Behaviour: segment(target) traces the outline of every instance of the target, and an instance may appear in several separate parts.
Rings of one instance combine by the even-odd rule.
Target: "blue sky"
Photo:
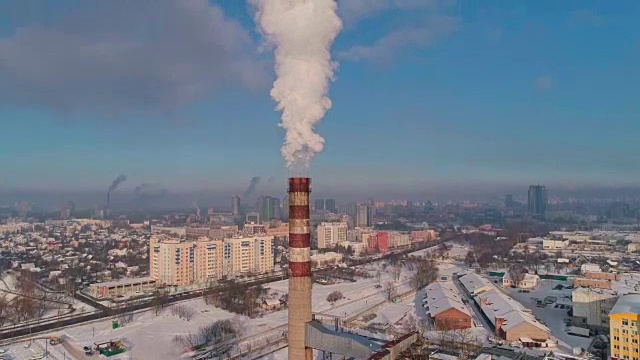
[[[333,106],[317,129],[326,141],[324,150],[315,158],[309,174],[326,190],[336,186],[421,189],[427,187],[462,186],[543,183],[554,185],[636,185],[640,170],[639,122],[640,46],[640,3],[636,1],[481,1],[425,0],[373,1],[346,0],[339,7],[344,26],[332,49],[340,66],[330,92]],[[137,2],[134,10],[121,5],[105,10],[105,2],[61,1],[54,5],[33,1],[11,0],[0,7],[0,85],[0,177],[7,187],[62,190],[106,188],[120,172],[129,175],[128,187],[143,183],[160,183],[170,189],[245,188],[252,176],[275,177],[278,183],[288,175],[279,151],[284,135],[268,91],[274,75],[271,54],[257,51],[262,43],[247,4],[233,0],[216,1],[180,8],[179,2]]]

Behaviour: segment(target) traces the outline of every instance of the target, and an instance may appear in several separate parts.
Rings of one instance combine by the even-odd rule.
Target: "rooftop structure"
[[[426,310],[438,330],[462,329],[471,327],[471,316],[458,291],[452,282],[434,282],[425,288],[425,296],[424,301],[426,306]]]

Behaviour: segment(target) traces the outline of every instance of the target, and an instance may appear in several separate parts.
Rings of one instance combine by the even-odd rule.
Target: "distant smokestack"
[[[312,319],[311,294],[310,232],[309,208],[310,188],[310,178],[289,178],[289,294],[288,299],[289,303],[288,312],[288,360],[313,360],[313,349],[305,347],[305,325]]]

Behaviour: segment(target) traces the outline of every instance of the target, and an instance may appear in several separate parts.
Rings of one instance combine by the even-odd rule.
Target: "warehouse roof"
[[[459,293],[455,286],[452,282],[435,282],[425,288],[425,293],[426,291],[425,299],[429,308],[428,312],[432,317],[451,309],[455,309],[469,316],[471,316],[467,308],[462,301]]]

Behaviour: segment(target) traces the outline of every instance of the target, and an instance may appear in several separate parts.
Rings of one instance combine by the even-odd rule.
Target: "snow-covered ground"
[[[260,318],[254,319],[236,315],[204,303],[203,299],[194,299],[180,303],[191,308],[195,314],[189,322],[170,315],[170,310],[166,309],[157,317],[153,311],[142,312],[134,315],[133,321],[117,329],[113,329],[111,319],[93,322],[61,330],[51,334],[68,336],[66,346],[79,350],[84,346],[116,339],[122,340],[128,349],[123,358],[139,360],[172,360],[180,357],[185,350],[178,347],[171,340],[177,335],[186,335],[196,332],[200,327],[219,320],[234,319],[243,325],[244,332],[236,347],[264,345],[268,341],[281,338],[287,322],[287,310],[269,313]],[[392,280],[396,285],[398,294],[410,292],[412,271],[404,268],[398,281],[393,281],[391,267],[384,269],[381,262],[360,267],[367,270],[372,277],[351,282],[346,282],[330,285],[313,284],[312,293],[313,310],[321,320],[327,320],[334,317],[349,319],[385,302],[384,284]],[[387,303],[376,310],[377,317],[369,322],[385,323],[390,328],[401,329],[402,323],[409,315],[419,319],[423,295],[419,293],[402,298],[397,304]],[[464,266],[450,261],[443,261],[438,264],[441,275],[448,275],[465,270]],[[278,296],[288,292],[288,279],[264,285],[270,294],[274,293]],[[345,298],[333,304],[326,301],[327,295],[339,290]],[[273,360],[286,359],[287,353],[286,348],[264,357]],[[454,244],[450,256],[464,256],[466,248]],[[480,327],[472,330],[486,340],[486,331]],[[380,280],[376,279],[375,274],[380,270]],[[383,334],[372,334],[377,337],[389,337]],[[65,358],[72,359],[68,352]],[[414,254],[424,253],[424,249]],[[24,343],[13,347],[23,347]]]
[[[559,290],[555,290],[554,287],[559,284],[569,286],[568,282],[549,280],[542,280],[539,286],[534,290],[528,293],[522,293],[515,289],[507,289],[511,296],[526,307],[532,310],[532,312],[537,318],[542,320],[551,331],[552,337],[558,341],[558,347],[565,352],[571,353],[571,349],[575,347],[580,347],[586,349],[590,343],[591,339],[568,334],[564,320],[568,318],[567,309],[555,308],[555,303],[542,308],[536,306],[536,299],[543,299],[547,296],[554,296],[558,298],[557,304],[571,304],[571,290],[567,289]]]

